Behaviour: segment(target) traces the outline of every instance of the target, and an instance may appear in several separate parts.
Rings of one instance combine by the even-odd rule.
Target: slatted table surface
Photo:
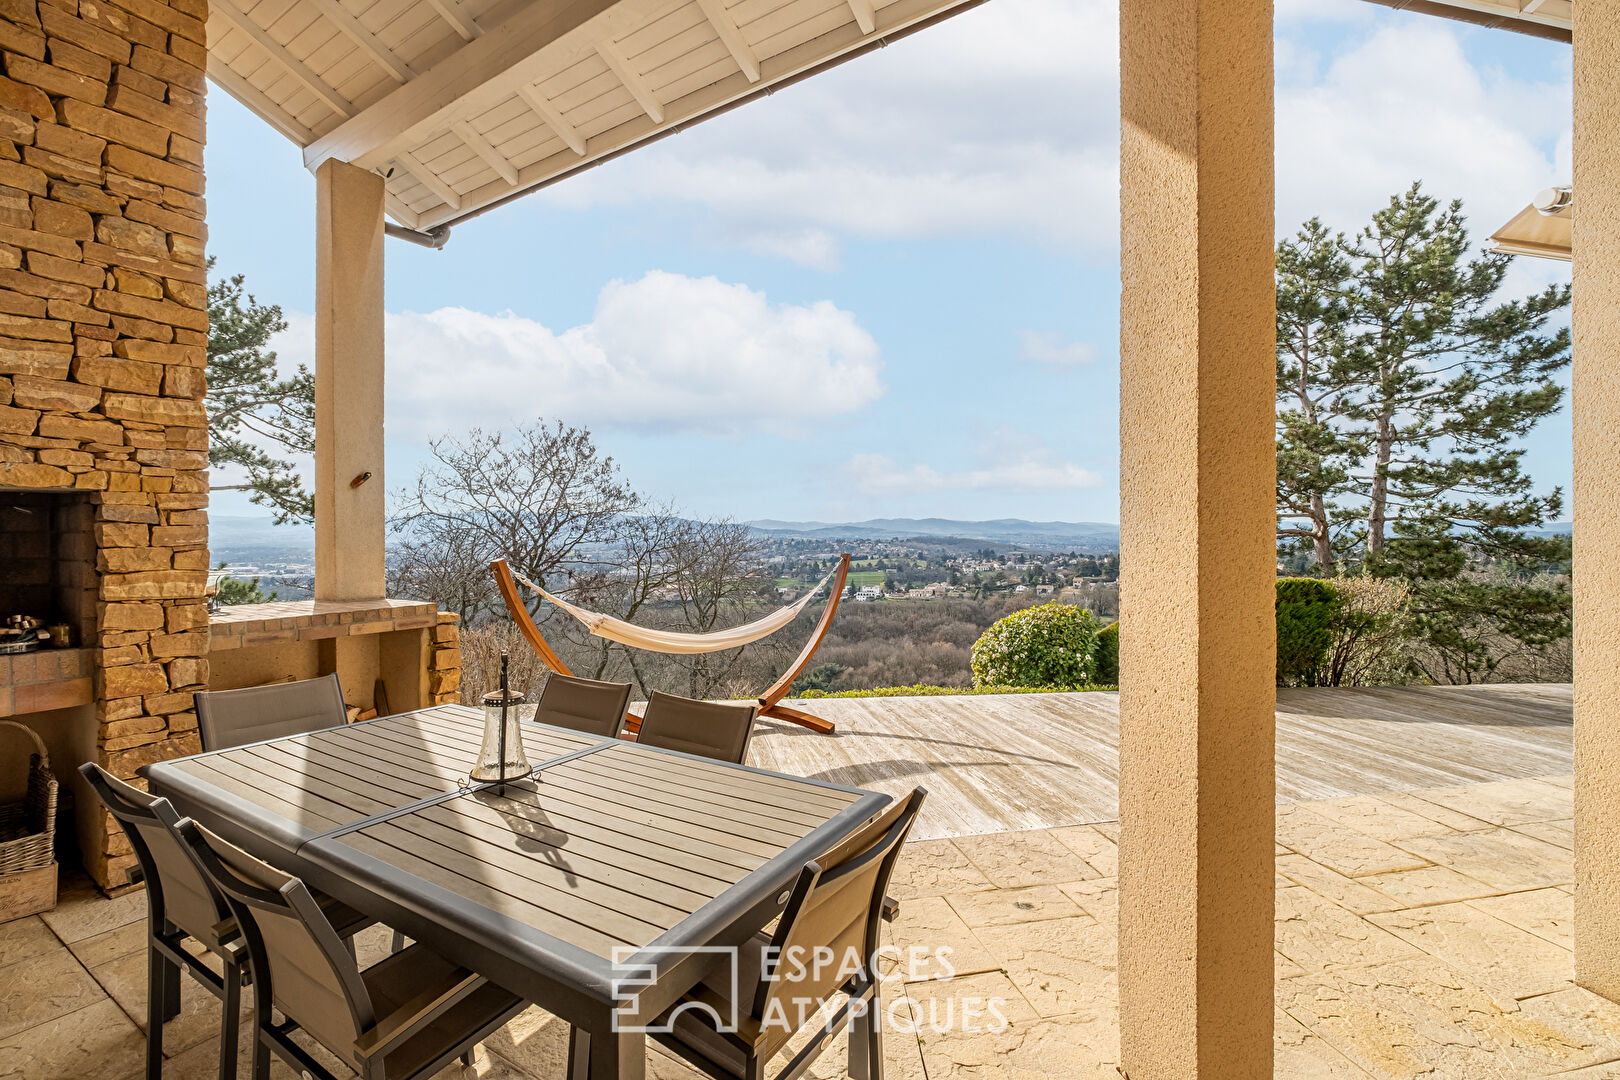
[[[458,706],[445,706],[309,734],[207,753],[150,767],[161,784],[182,799],[203,797],[233,806],[245,820],[266,826],[279,839],[302,843],[328,832],[423,800],[463,791],[483,733],[481,713]],[[524,739],[530,760],[539,763],[597,745],[599,739],[531,724]]]
[[[626,971],[642,979],[637,1006],[648,1017],[675,1001],[717,961],[705,951],[740,943],[778,914],[800,869],[889,804],[884,794],[526,723],[524,743],[534,775],[505,785],[469,784],[466,774],[478,748],[482,722],[478,709],[444,707],[147,766],[150,789],[236,842],[591,1032],[593,1078],[605,1052],[612,1059],[604,1075],[639,1077],[639,1034],[621,1034],[611,1021]]]
[[[304,855],[349,876],[387,875],[382,867],[420,879],[423,905],[444,915],[469,904],[607,959],[666,937],[713,901],[867,797],[860,792],[816,787],[795,779],[757,774],[621,743],[544,768],[538,780],[469,792],[316,841]]]

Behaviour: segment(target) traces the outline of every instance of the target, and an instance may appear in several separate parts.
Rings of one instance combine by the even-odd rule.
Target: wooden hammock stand
[[[759,715],[785,720],[820,733],[832,733],[836,726],[822,718],[779,704],[787,696],[794,680],[805,671],[829,630],[841,599],[852,557],[846,553],[841,555],[838,567],[832,580],[829,601],[813,633],[789,669],[758,697]],[[544,664],[552,671],[567,676],[574,675],[545,639],[530,614],[506,560],[498,559],[491,564],[501,596],[520,631]],[[626,729],[631,732],[639,731],[640,718],[628,713]]]

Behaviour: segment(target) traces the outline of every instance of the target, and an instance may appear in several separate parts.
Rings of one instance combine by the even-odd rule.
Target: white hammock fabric
[[[604,614],[589,611],[563,600],[521,575],[513,573],[515,579],[582,623],[591,635],[643,650],[669,654],[694,654],[720,651],[739,647],[767,637],[791,623],[836,572],[836,568],[793,604],[776,610],[759,620],[725,630],[701,634],[657,630],[638,626]]]

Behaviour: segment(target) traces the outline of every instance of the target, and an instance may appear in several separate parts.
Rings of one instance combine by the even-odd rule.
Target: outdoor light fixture
[[[1545,188],[1534,197],[1532,204],[1538,212],[1544,215],[1553,215],[1561,213],[1573,205],[1573,188],[1568,186]]]
[[[501,656],[499,689],[485,694],[481,700],[484,716],[484,730],[477,761],[470,775],[473,781],[494,783],[503,787],[506,782],[527,777],[533,771],[523,749],[520,720],[534,717],[536,706],[525,702],[523,696],[510,690],[508,680],[508,653],[503,649]]]

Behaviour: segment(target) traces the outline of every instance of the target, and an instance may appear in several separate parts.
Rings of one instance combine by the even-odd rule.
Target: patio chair
[[[347,723],[347,713],[338,677],[335,673],[322,678],[221,691],[201,691],[194,695],[200,737],[204,750],[217,750],[338,727]]]
[[[180,1007],[180,970],[188,971],[222,1002],[219,1078],[227,1080],[235,1075],[241,988],[248,981],[247,950],[223,898],[208,881],[174,830],[181,819],[168,800],[142,791],[118,779],[94,763],[80,765],[80,773],[125,832],[139,864],[130,879],[145,882],[148,907],[148,1004],[146,1078],[156,1080],[161,1076],[163,1023],[177,1015]],[[325,896],[316,901],[345,940],[373,921]],[[183,945],[190,936],[222,960],[222,971],[218,974]]]
[[[631,685],[573,677],[554,672],[549,675],[543,688],[534,718],[536,722],[607,737],[619,737],[625,723]]]
[[[525,1001],[417,943],[361,971],[303,882],[249,855],[187,818],[176,828],[230,908],[245,940],[255,977],[253,1079],[268,1080],[272,1049],[295,1071],[322,1080],[338,1080],[290,1036],[299,1028],[366,1080],[410,1080],[431,1076],[458,1058],[470,1066],[474,1046],[525,1007]],[[285,1018],[274,1022],[272,1004]]]
[[[763,1080],[767,1064],[805,1023],[820,1027],[776,1079],[789,1080],[805,1073],[842,1026],[849,1024],[849,1074],[861,1080],[882,1080],[883,1066],[879,1017],[883,1005],[875,969],[882,899],[903,843],[927,794],[920,786],[821,857],[803,867],[773,933],[762,932],[740,947],[736,977],[737,1001],[732,999],[731,971],[723,965],[650,1026],[653,1038],[714,1080]],[[584,1080],[587,1061],[577,1028],[571,1035],[572,1080]],[[821,1024],[821,1004],[840,992],[847,996],[831,1020]],[[845,960],[855,949],[862,971],[850,978]],[[832,963],[817,963],[814,958],[821,948],[831,948]],[[737,1019],[735,1030],[720,1030],[719,1020]]]
[[[696,700],[653,691],[646,707],[637,738],[638,743],[741,764],[745,757],[758,709],[756,704],[740,705]]]

